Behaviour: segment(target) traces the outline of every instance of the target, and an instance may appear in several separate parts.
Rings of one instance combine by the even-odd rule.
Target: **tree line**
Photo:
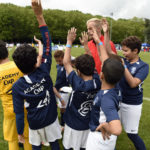
[[[13,43],[21,42],[19,43],[25,42],[29,42],[31,43],[33,39],[33,35],[36,35],[40,39],[40,35],[37,22],[32,10],[30,6],[22,7],[11,4],[0,4],[0,39],[1,39],[7,42],[15,42]],[[91,18],[96,17],[101,19],[103,17],[99,15],[95,16],[91,14],[85,14],[79,11],[64,11],[55,9],[55,10],[48,9],[43,11],[43,13],[48,26],[51,33],[52,40],[54,43],[58,43],[65,44],[66,42],[66,37],[68,29],[72,27],[76,27],[78,30],[77,29],[77,34],[78,36],[76,42],[77,43],[79,43],[78,37],[81,35],[80,33],[83,31],[87,31],[86,24],[87,20]],[[138,36],[142,41],[143,43],[146,39],[150,44],[150,20],[148,19],[139,18],[135,17],[131,19],[121,19],[115,20],[111,18],[107,17],[109,24],[112,23],[112,41],[115,43],[119,43],[126,37],[132,35]]]

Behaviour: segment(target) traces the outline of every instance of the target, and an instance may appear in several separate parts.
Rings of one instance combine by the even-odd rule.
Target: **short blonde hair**
[[[92,18],[88,20],[86,24],[88,25],[89,22],[95,22],[96,27],[101,28],[102,24],[102,23],[101,19],[96,18]]]

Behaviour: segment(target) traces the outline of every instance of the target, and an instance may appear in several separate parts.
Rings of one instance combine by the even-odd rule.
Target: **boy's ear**
[[[137,48],[132,51],[137,54],[138,54],[138,49]]]
[[[77,68],[77,73],[80,77],[81,73]]]
[[[100,79],[103,80],[104,78],[104,73],[102,71],[100,74]]]

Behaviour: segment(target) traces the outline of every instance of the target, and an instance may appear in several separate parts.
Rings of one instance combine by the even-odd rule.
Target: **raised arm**
[[[104,41],[106,50],[108,54],[115,54],[112,50],[111,48],[109,34],[109,25],[106,19],[104,17],[102,20],[102,27],[104,34]]]
[[[87,31],[86,33],[85,31],[81,33],[81,37],[79,37],[80,43],[84,46],[85,52],[86,54],[91,55],[91,51],[89,50],[88,43],[88,36]]]
[[[37,61],[36,67],[39,67],[41,65],[43,52],[43,46],[40,40],[35,37],[37,36],[34,36],[34,40],[38,43],[39,47],[39,51]]]
[[[46,24],[45,19],[44,19],[42,10],[41,1],[39,0],[32,0],[32,8],[39,24],[42,37],[43,41],[43,48],[42,63],[44,63],[46,68],[45,69],[48,73],[50,70],[52,60],[51,57],[52,57],[51,52],[51,39],[49,33],[48,28]]]
[[[46,25],[45,18],[44,20],[43,13],[41,4],[41,0],[32,0],[32,8],[37,19],[39,24],[39,26],[44,25]]]
[[[100,59],[102,63],[103,65],[103,63],[108,57],[108,55],[105,47],[101,41],[100,40],[95,28],[93,28],[93,38],[96,43],[96,44],[98,51]]]
[[[67,39],[67,43],[66,46],[65,53],[63,61],[64,66],[68,75],[70,74],[71,71],[72,73],[73,69],[73,68],[71,64],[71,50],[72,44],[74,41],[76,37],[76,30],[74,27],[72,28],[68,31]]]

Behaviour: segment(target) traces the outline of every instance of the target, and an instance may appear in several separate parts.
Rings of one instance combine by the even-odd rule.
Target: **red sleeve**
[[[113,52],[117,54],[117,52],[114,44],[111,40],[110,42],[111,48]]]

